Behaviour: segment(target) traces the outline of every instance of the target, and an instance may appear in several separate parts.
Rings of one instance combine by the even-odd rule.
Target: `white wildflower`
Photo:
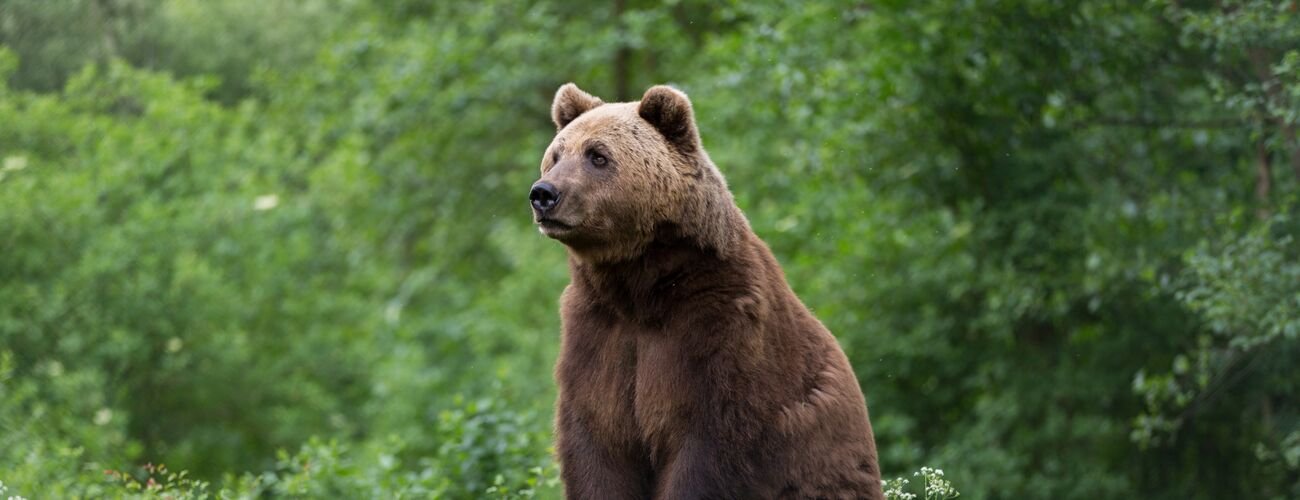
[[[891,500],[914,500],[917,495],[907,492],[906,488],[909,483],[908,479],[901,477],[890,481],[882,481],[882,489],[884,490],[885,498]]]
[[[922,500],[946,500],[958,497],[959,493],[944,477],[944,473],[942,469],[923,467],[918,471],[913,473],[912,476],[921,478],[921,485],[924,495]],[[890,481],[882,481],[882,488],[887,499],[892,500],[916,500],[919,494],[907,492],[909,480],[901,477]]]
[[[27,158],[22,156],[10,156],[4,158],[3,166],[0,166],[0,171],[14,171],[21,170],[27,167],[28,163]]]
[[[255,210],[262,211],[269,210],[277,207],[279,203],[279,199],[278,195],[272,194],[265,195],[259,196],[255,199],[253,206]]]
[[[93,418],[93,422],[97,425],[102,426],[106,425],[111,422],[112,418],[112,410],[107,408],[100,408],[95,414]]]

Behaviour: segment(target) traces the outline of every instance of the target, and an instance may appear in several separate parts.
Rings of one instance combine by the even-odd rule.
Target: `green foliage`
[[[570,80],[609,100],[633,100],[649,84],[671,82],[692,94],[705,143],[756,229],[780,257],[794,289],[842,341],[868,396],[885,474],[936,462],[970,498],[1290,498],[1300,494],[1300,383],[1292,366],[1300,348],[1300,275],[1294,211],[1300,168],[1300,18],[1295,1],[1151,2],[1114,1],[815,2],[441,2],[421,0],[271,2],[164,0],[0,1],[0,290],[0,478],[8,494],[32,497],[555,497],[560,493],[550,449],[551,370],[558,342],[557,299],[567,279],[564,250],[532,229],[523,195],[552,131],[548,111],[553,90]]]
[[[124,498],[183,500],[192,500],[209,498],[208,492],[209,484],[204,481],[188,478],[188,471],[174,472],[169,470],[165,464],[154,465],[150,463],[141,467],[143,480],[128,472],[105,470],[105,474],[111,483],[117,485],[121,488],[110,492],[105,492],[105,496],[111,495]]]
[[[290,2],[263,2],[255,0],[198,1],[194,0],[74,0],[51,2],[43,0],[5,0],[0,6],[0,42],[20,54],[23,65],[8,78],[16,87],[47,91],[60,89],[64,81],[90,63],[104,63],[119,57],[138,67],[153,68],[184,76],[209,76],[220,80],[222,86],[210,90],[215,97],[231,102],[259,89],[253,82],[266,70],[300,67],[310,62],[319,48],[345,20],[349,2],[310,0]]]
[[[550,459],[549,436],[538,415],[518,413],[487,398],[473,402],[457,401],[456,408],[441,412],[430,437],[441,444],[433,454],[411,459],[411,444],[395,436],[369,442],[358,450],[334,440],[326,442],[313,438],[295,454],[280,451],[274,470],[227,481],[231,486],[223,495],[247,497],[273,496],[319,498],[471,498],[486,496],[502,498],[528,498],[540,493],[558,497],[558,476]]]

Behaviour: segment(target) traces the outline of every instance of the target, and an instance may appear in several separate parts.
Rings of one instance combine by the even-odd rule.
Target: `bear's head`
[[[541,177],[530,190],[534,219],[543,234],[564,243],[576,257],[597,263],[633,259],[658,238],[668,237],[691,241],[702,249],[724,253],[745,224],[721,175],[702,147],[690,102],[685,94],[668,86],[652,86],[637,103],[606,103],[570,83],[559,88],[552,106],[552,118],[559,131],[541,160]]]

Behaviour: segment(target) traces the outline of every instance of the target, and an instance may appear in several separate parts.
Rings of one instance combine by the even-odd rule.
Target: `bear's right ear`
[[[552,118],[558,129],[562,129],[582,114],[594,108],[603,104],[602,100],[581,90],[573,83],[566,83],[557,90],[552,107]]]

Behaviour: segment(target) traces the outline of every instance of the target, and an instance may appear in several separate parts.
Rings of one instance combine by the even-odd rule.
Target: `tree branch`
[[[1268,63],[1268,54],[1262,48],[1253,48],[1248,51],[1249,58],[1252,68],[1259,79],[1261,86],[1265,91],[1268,101],[1280,106],[1284,101],[1282,94],[1282,84],[1277,79]],[[1300,179],[1300,144],[1297,140],[1294,124],[1287,122],[1283,116],[1269,114],[1267,103],[1262,105],[1264,114],[1270,116],[1276,124],[1285,140],[1289,154],[1290,165],[1296,176]]]
[[[1165,128],[1200,129],[1241,128],[1250,125],[1245,120],[1229,118],[1196,120],[1180,120],[1134,117],[1097,117],[1093,119],[1078,122],[1071,128],[1081,128],[1098,126],[1150,128],[1156,129]]]
[[[1269,154],[1266,144],[1266,137],[1261,136],[1256,142],[1256,196],[1260,205],[1257,210],[1257,217],[1262,220],[1267,219],[1270,214],[1268,206],[1268,202],[1271,186],[1271,168]]]

